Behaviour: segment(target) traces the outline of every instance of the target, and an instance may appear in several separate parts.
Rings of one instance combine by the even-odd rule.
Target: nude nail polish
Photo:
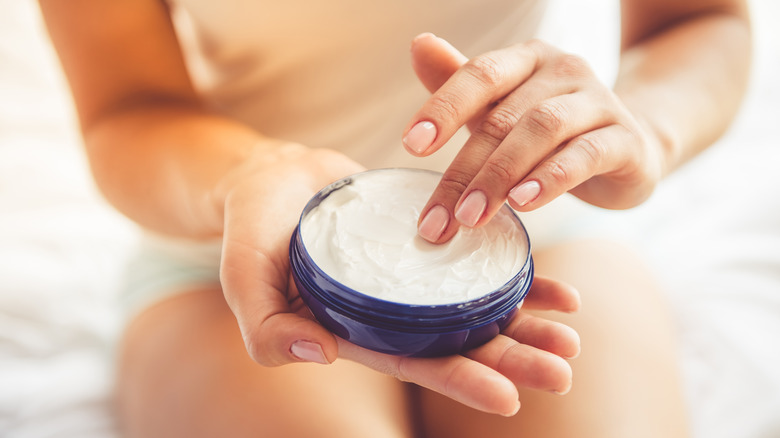
[[[423,121],[416,124],[407,134],[402,141],[407,148],[418,154],[421,154],[431,146],[436,137],[437,133],[436,126],[431,122],[427,121]]]
[[[290,352],[298,359],[303,361],[324,364],[329,364],[320,345],[316,343],[308,341],[299,340],[293,343],[290,348]]]
[[[462,224],[468,227],[474,227],[482,216],[487,206],[487,199],[485,194],[479,190],[475,190],[470,193],[467,196],[457,209],[455,212],[456,219]]]
[[[418,234],[426,240],[430,242],[435,242],[440,238],[447,226],[450,218],[449,213],[446,208],[440,205],[436,205],[430,209],[420,223],[418,229]]]
[[[539,182],[532,180],[521,184],[510,190],[508,197],[519,207],[523,207],[537,198],[542,190]]]

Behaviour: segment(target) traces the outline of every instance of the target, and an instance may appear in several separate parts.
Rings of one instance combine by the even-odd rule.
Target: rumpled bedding
[[[42,25],[36,3],[30,0],[0,0],[0,165],[0,436],[18,438],[63,437],[118,438],[112,407],[113,381],[113,355],[119,329],[119,315],[115,302],[125,260],[139,235],[135,227],[104,203],[89,177],[64,81]],[[694,434],[702,438],[780,438],[780,161],[780,86],[780,37],[775,20],[780,16],[780,4],[771,0],[752,0],[756,24],[756,62],[751,88],[737,122],[715,146],[668,178],[645,205],[623,213],[598,212],[589,217],[592,232],[635,245],[658,275],[675,313],[680,339],[680,359]],[[552,11],[569,11],[567,25],[580,26],[606,9],[614,14],[612,2],[556,1]],[[602,43],[588,39],[603,34],[592,29],[560,41],[562,45],[591,59],[590,49]]]

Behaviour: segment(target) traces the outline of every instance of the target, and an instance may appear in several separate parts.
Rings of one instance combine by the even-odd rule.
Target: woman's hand
[[[422,213],[418,228],[421,236],[432,242],[444,242],[454,235],[459,225],[474,227],[487,223],[506,200],[517,210],[530,212],[568,191],[592,204],[608,208],[627,208],[637,205],[649,196],[663,172],[664,157],[658,144],[608,87],[602,84],[582,59],[564,53],[540,41],[533,41],[484,54],[468,60],[447,42],[430,34],[423,34],[416,38],[412,46],[413,65],[420,79],[433,94],[412,119],[404,134],[404,144],[412,154],[424,156],[434,153],[462,126],[469,126],[471,136],[447,170]]]
[[[568,392],[572,384],[572,370],[566,359],[577,357],[580,350],[579,335],[568,326],[528,314],[524,310],[550,310],[573,312],[579,308],[579,295],[574,289],[560,282],[548,278],[536,277],[523,305],[523,311],[518,312],[503,332],[485,344],[459,355],[436,358],[417,358],[393,356],[371,351],[339,339],[339,356],[362,363],[376,370],[393,376],[403,381],[411,382],[440,393],[454,400],[481,411],[508,416],[515,414],[520,407],[518,388],[527,388],[562,394]]]
[[[518,386],[562,393],[571,386],[571,369],[565,359],[579,353],[579,339],[575,331],[564,325],[519,312],[506,330],[487,344],[461,355],[433,359],[405,358],[372,352],[337,338],[315,321],[301,300],[290,276],[288,253],[290,238],[304,205],[316,191],[336,179],[361,170],[359,166],[337,153],[288,145],[280,148],[281,152],[272,156],[260,153],[247,159],[224,183],[225,207],[224,237],[221,278],[226,300],[236,316],[249,354],[258,363],[269,367],[304,361],[328,364],[340,357],[356,361],[377,370],[440,392],[467,405],[488,412],[509,415],[518,410]],[[579,297],[572,288],[552,280],[537,277],[525,301],[524,309],[571,311],[578,309]]]

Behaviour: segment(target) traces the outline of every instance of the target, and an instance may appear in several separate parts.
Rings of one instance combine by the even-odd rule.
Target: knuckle
[[[564,164],[554,159],[552,159],[543,163],[540,167],[540,171],[547,176],[557,185],[568,186],[571,180],[571,175]]]
[[[242,335],[246,351],[252,360],[257,363],[264,366],[270,365],[267,361],[260,345],[255,339],[254,332],[253,334],[251,330]]]
[[[567,53],[558,57],[552,68],[553,74],[557,77],[581,77],[590,75],[591,70],[589,64],[583,57],[576,55]]]
[[[471,59],[463,66],[464,70],[487,88],[492,89],[501,85],[505,80],[507,75],[505,69],[502,64],[494,55],[487,53]]]
[[[524,44],[525,47],[533,57],[537,65],[544,62],[549,59],[556,56],[561,53],[559,49],[545,41],[541,39],[536,38],[526,41]]]
[[[566,111],[563,106],[554,101],[545,101],[527,111],[524,117],[529,130],[543,136],[554,136],[565,128]]]
[[[484,169],[488,176],[491,182],[505,187],[510,186],[517,182],[514,170],[515,166],[514,160],[509,157],[501,156],[491,158],[491,160]]]
[[[429,98],[429,105],[437,113],[435,117],[437,119],[450,120],[461,120],[461,112],[459,108],[463,107],[461,100],[457,95],[450,93],[436,93]]]
[[[273,339],[268,336],[269,328],[267,323],[273,316],[262,319],[260,322],[253,320],[250,324],[245,321],[238,323],[245,348],[250,358],[255,362],[263,366],[277,366],[290,361],[278,350],[279,344]]]
[[[516,124],[518,120],[518,116],[508,109],[503,106],[498,106],[489,114],[483,119],[479,126],[478,131],[496,140],[501,141],[509,134]]]
[[[526,47],[538,53],[549,51],[551,47],[547,42],[538,38],[529,39],[525,44]]]
[[[589,162],[593,163],[598,168],[602,162],[606,154],[606,147],[600,137],[592,133],[588,133],[578,137],[569,147],[575,148],[581,152]]]
[[[461,171],[449,169],[442,177],[439,184],[439,190],[447,196],[451,196],[456,199],[466,190],[471,180],[471,176]]]

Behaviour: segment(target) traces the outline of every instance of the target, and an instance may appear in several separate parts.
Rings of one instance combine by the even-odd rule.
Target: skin
[[[515,349],[525,339],[513,340],[495,349],[474,350],[472,357],[456,356],[441,361],[403,360],[360,350],[340,342],[301,308],[289,277],[288,240],[304,204],[320,187],[363,168],[337,152],[306,147],[267,138],[243,125],[207,111],[190,82],[166,7],[155,0],[107,2],[79,0],[66,6],[56,1],[41,1],[41,8],[70,84],[80,119],[86,148],[95,180],[110,203],[142,226],[158,232],[193,238],[224,237],[221,278],[225,300],[236,317],[248,355],[262,366],[278,366],[307,360],[329,364],[339,357],[355,360],[394,376],[442,392],[476,408],[508,416],[519,409],[517,386],[564,391],[571,385],[571,368],[561,356],[572,357],[579,352],[579,338],[573,330],[553,320],[546,323],[549,336],[530,346]],[[572,287],[549,279],[548,286],[558,310],[569,311],[577,308],[579,297]],[[491,368],[506,355],[511,362],[533,364],[533,379],[515,379]],[[301,341],[315,350],[315,356],[296,356],[293,345]]]
[[[549,314],[520,313],[515,323],[535,330],[510,330],[484,346],[462,355],[439,359],[401,359],[366,351],[337,339],[315,322],[302,307],[288,275],[287,241],[303,205],[316,190],[330,182],[363,168],[343,155],[268,138],[246,126],[208,111],[191,83],[166,7],[159,0],[71,1],[40,0],[41,8],[73,93],[94,178],[110,203],[149,230],[196,239],[223,236],[222,290],[187,294],[179,306],[165,307],[168,317],[192,326],[192,317],[212,305],[214,293],[223,296],[229,319],[221,312],[214,321],[218,327],[237,321],[240,335],[225,328],[223,334],[236,337],[257,367],[256,378],[268,368],[308,361],[332,364],[339,356],[440,393],[446,398],[487,413],[511,415],[518,411],[520,394],[528,390],[566,392],[571,388],[572,370],[566,359],[579,354],[579,335]],[[744,1],[696,1],[690,2],[625,0],[622,4],[623,34],[620,73],[613,89],[599,83],[584,61],[536,40],[468,59],[445,41],[425,33],[412,46],[412,64],[424,85],[433,92],[402,134],[411,153],[431,155],[461,126],[468,125],[472,135],[443,178],[421,217],[421,225],[433,206],[441,206],[447,215],[427,224],[425,238],[438,243],[450,239],[460,225],[479,226],[489,220],[504,200],[521,211],[533,211],[567,190],[593,204],[610,208],[628,208],[646,199],[660,178],[717,138],[735,112],[747,80],[749,29]],[[536,279],[530,307],[568,312],[579,308],[578,292],[560,281],[542,277]],[[177,370],[164,367],[142,342],[163,326],[173,331],[168,346],[180,339],[159,314],[127,332],[126,349],[175,376]],[[431,144],[421,148],[409,134],[420,121],[432,123],[436,134]],[[123,379],[148,386],[128,362]],[[176,398],[176,389],[189,387],[186,381],[172,386],[170,403],[187,403],[186,397]],[[126,409],[127,422],[142,424],[142,410]],[[528,181],[538,183],[539,192],[515,189]],[[549,269],[553,276],[565,275],[565,268]],[[216,367],[205,377],[223,376]],[[198,380],[207,388],[214,387],[208,378]],[[227,357],[239,360],[234,348]],[[594,279],[578,278],[586,286]]]
[[[505,201],[520,212],[537,209],[567,191],[592,204],[611,209],[632,208],[646,199],[660,179],[710,144],[724,131],[736,110],[746,85],[749,60],[749,29],[745,3],[733,1],[661,2],[623,1],[622,6],[622,53],[619,73],[613,90],[599,82],[584,60],[538,41],[531,41],[468,59],[445,41],[428,34],[417,37],[412,46],[413,67],[433,95],[413,117],[405,131],[403,140],[410,153],[423,156],[434,153],[464,124],[473,133],[446,172],[421,215],[420,225],[434,206],[444,207],[435,224],[421,229],[421,235],[434,243],[449,240],[460,226],[481,226],[490,220]],[[431,141],[409,137],[413,126],[429,122]]]
[[[235,319],[218,286],[185,291],[144,311],[127,327],[119,361],[117,411],[126,437],[252,437],[259,436],[340,438],[387,437],[572,437],[682,437],[687,436],[686,412],[679,386],[673,328],[664,302],[649,274],[629,250],[602,241],[571,242],[535,253],[537,271],[580,285],[584,300],[582,311],[574,313],[544,312],[540,316],[559,319],[578,328],[584,348],[581,355],[569,361],[577,379],[565,397],[537,389],[519,388],[522,406],[516,416],[504,417],[474,409],[476,405],[487,411],[504,396],[488,378],[469,382],[463,372],[453,373],[448,381],[455,389],[474,389],[479,398],[465,405],[456,393],[444,391],[447,396],[401,382],[418,366],[436,372],[430,361],[401,364],[386,375],[354,362],[338,360],[328,365],[298,363],[275,367],[258,366],[246,353]],[[523,310],[538,314],[543,308],[560,308],[560,302],[550,301],[553,284],[539,276]],[[518,320],[490,348],[500,348],[522,332],[542,334],[533,319]],[[509,360],[502,366],[506,375],[526,378],[538,368]],[[518,354],[527,347],[515,343]],[[491,353],[487,348],[475,354]],[[451,362],[446,358],[431,362]]]

